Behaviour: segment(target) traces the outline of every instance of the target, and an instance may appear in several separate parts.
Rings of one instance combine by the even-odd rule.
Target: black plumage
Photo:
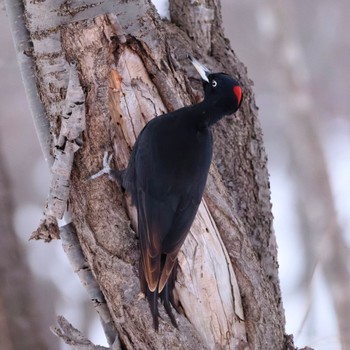
[[[137,209],[138,223],[138,232],[141,252],[139,272],[140,276],[141,288],[149,301],[154,322],[154,327],[158,330],[158,295],[162,299],[166,310],[175,326],[175,319],[171,311],[170,302],[175,307],[172,296],[172,292],[176,270],[177,255],[184,241],[196,215],[203,193],[212,157],[212,135],[210,126],[226,115],[234,113],[241,106],[242,92],[239,82],[228,75],[223,73],[212,74],[196,60],[191,58],[192,62],[202,77],[205,96],[201,103],[189,106],[155,118],[146,125],[138,137],[134,146],[127,169],[121,173],[122,186],[131,194],[132,200]]]

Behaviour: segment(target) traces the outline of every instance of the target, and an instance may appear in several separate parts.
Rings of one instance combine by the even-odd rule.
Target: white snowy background
[[[259,11],[259,0],[222,0],[225,30],[235,52],[248,68],[249,77],[253,80],[257,104],[260,109],[259,115],[265,136],[265,144],[268,154],[275,229],[279,250],[280,277],[287,323],[287,333],[294,333],[296,345],[302,347],[307,345],[319,350],[340,350],[335,314],[325,280],[317,267],[312,282],[308,281],[311,292],[311,302],[301,286],[305,265],[299,230],[300,225],[295,203],[295,188],[288,152],[281,137],[276,134],[275,120],[278,109],[274,108],[276,99],[273,73],[274,58],[272,53],[265,52],[261,44],[263,35],[273,35],[277,29],[272,13],[263,9]],[[0,91],[0,141],[11,179],[16,207],[14,221],[16,231],[21,240],[29,264],[44,291],[54,294],[55,314],[65,316],[74,326],[89,333],[89,338],[94,342],[102,345],[106,344],[100,325],[78,280],[72,271],[59,241],[48,244],[28,240],[29,235],[38,226],[49,185],[49,173],[41,153],[24,93],[12,43],[5,12],[0,9],[0,74],[1,78]],[[336,2],[312,0],[303,4],[293,2],[293,15],[302,51],[309,69],[307,78],[315,94],[318,111],[322,112],[318,117],[323,147],[326,157],[339,222],[348,245],[350,241],[350,180],[350,151],[349,65],[344,64],[346,56],[350,54],[350,43],[348,34],[350,29],[344,14],[350,8],[346,0]],[[162,17],[168,16],[167,1],[155,2]],[[334,45],[341,35],[345,38],[340,47]],[[323,64],[329,71],[322,71],[322,64],[326,60],[327,64]],[[310,310],[304,324],[303,319],[310,306]],[[48,320],[48,326],[55,322],[54,318]],[[328,52],[325,43],[330,42]],[[61,349],[69,348],[61,343]],[[94,318],[93,322],[85,321]]]

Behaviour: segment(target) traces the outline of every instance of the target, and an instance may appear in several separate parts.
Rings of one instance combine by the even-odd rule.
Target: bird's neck
[[[225,113],[212,103],[209,104],[206,100],[204,100],[198,104],[194,106],[197,112],[193,114],[197,120],[195,121],[198,123],[206,127],[209,127],[214,124],[218,121],[225,116]]]

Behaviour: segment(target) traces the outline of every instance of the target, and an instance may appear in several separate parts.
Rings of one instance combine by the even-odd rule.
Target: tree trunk
[[[178,1],[170,1],[171,22],[161,20],[148,0],[85,1],[83,6],[77,1],[25,1],[26,24],[33,44],[32,52],[38,91],[50,124],[51,140],[49,147],[54,158],[52,183],[44,220],[34,237],[49,240],[58,234],[56,219],[62,218],[68,201],[74,227],[86,260],[105,298],[122,347],[126,349],[203,349],[207,348],[240,349],[293,349],[292,340],[283,333],[285,323],[278,278],[275,237],[273,232],[269,185],[265,153],[253,95],[245,67],[235,56],[223,34],[219,2],[214,0],[183,4]],[[121,169],[126,166],[134,141],[144,125],[153,117],[198,101],[202,94],[197,75],[186,58],[189,52],[215,71],[224,71],[238,77],[244,88],[244,101],[240,112],[219,122],[214,128],[214,161],[210,171],[206,192],[194,224],[179,257],[179,268],[175,292],[185,315],[177,315],[178,330],[172,326],[162,309],[159,333],[154,332],[147,302],[139,297],[137,236],[135,229],[136,216],[128,198],[117,185],[106,178],[90,181],[84,180],[101,167],[104,147],[113,150],[115,167]]]

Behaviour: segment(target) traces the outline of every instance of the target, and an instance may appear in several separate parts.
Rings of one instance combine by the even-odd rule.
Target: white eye
[[[212,82],[212,86],[215,87],[217,86],[217,83],[214,79]]]

